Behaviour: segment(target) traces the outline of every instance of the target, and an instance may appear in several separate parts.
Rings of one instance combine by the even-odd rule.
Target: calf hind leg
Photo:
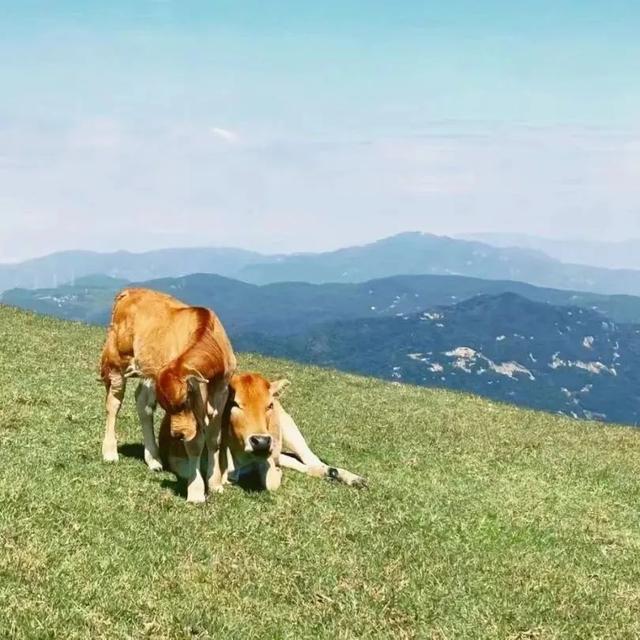
[[[359,487],[366,487],[366,480],[363,478],[344,469],[327,465],[318,458],[309,447],[299,429],[289,414],[285,412],[283,408],[279,406],[282,438],[284,455],[280,456],[280,466],[290,468],[314,477],[323,477],[342,482],[350,486]],[[294,455],[285,455],[289,453]]]

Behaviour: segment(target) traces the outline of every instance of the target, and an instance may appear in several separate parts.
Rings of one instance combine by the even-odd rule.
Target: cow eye
[[[231,403],[231,409],[236,408],[240,409],[241,408],[239,404],[234,400],[232,400]]]
[[[273,409],[274,407],[274,403],[272,402],[267,406],[267,410],[269,411]]]

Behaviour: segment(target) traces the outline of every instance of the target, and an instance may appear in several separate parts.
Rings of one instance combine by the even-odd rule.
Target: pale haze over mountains
[[[514,247],[495,247],[485,243],[416,232],[408,232],[363,245],[342,248],[331,252],[286,254],[261,254],[240,249],[221,248],[169,249],[138,254],[123,252],[104,254],[92,252],[64,252],[14,265],[0,265],[0,291],[17,287],[32,288],[54,287],[88,275],[98,274],[138,281],[156,278],[180,276],[199,272],[217,274],[256,284],[296,281],[312,283],[357,282],[397,275],[458,275],[495,280],[521,281],[540,286],[605,294],[640,295],[640,271],[625,269],[615,270],[577,264],[564,263],[538,250]]]
[[[2,100],[0,106],[0,262],[18,261],[62,250],[141,251],[180,246],[234,246],[269,254],[328,250],[365,243],[412,229],[443,235],[485,232],[618,241],[640,236],[640,92],[635,79],[640,58],[638,3],[564,2],[541,0],[533,12],[525,4],[498,0],[441,2],[298,1],[188,2],[146,0],[91,3],[62,0],[49,12],[38,2],[3,2],[0,38]]]
[[[615,242],[609,242],[594,240],[563,239],[539,237],[523,234],[495,233],[474,233],[470,234],[461,234],[461,238],[483,242],[498,247],[517,247],[528,248],[541,251],[564,262],[593,265],[607,268],[622,269],[640,269],[640,238],[632,238]]]

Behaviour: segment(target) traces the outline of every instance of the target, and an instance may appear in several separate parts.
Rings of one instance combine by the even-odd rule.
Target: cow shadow
[[[144,446],[140,443],[126,443],[118,446],[118,454],[126,458],[136,459],[144,462]]]
[[[225,490],[233,490],[237,487],[248,494],[258,494],[266,492],[261,482],[259,474],[257,470],[242,474],[234,483],[225,486]],[[170,490],[175,496],[186,499],[187,495],[187,482],[170,471],[166,470],[159,483],[162,488]],[[137,460],[145,464],[144,459],[144,447],[142,443],[125,443],[118,446],[118,452],[122,457]]]
[[[159,483],[161,487],[171,490],[177,496],[186,499],[187,495],[187,482],[179,478],[172,473],[165,470],[162,474],[170,477],[162,477]],[[144,458],[144,447],[142,443],[126,443],[118,446],[118,452],[122,457],[137,460],[146,466]]]
[[[258,473],[251,473],[242,476],[238,481],[225,485],[225,491],[233,491],[239,489],[248,494],[260,494],[267,493],[261,482],[260,477]],[[186,499],[187,495],[187,481],[181,478],[169,471],[170,477],[164,478],[160,481],[160,486],[164,489],[170,490],[175,496]]]
[[[187,496],[187,481],[176,476],[170,472],[170,478],[163,478],[160,482],[161,488],[170,490],[175,496],[186,500]]]
[[[245,492],[250,494],[263,493],[267,493],[261,481],[260,474],[256,471],[252,471],[243,474],[230,486],[239,488]]]

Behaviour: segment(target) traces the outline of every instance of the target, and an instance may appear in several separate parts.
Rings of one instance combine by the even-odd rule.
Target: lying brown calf
[[[233,375],[229,382],[229,395],[222,417],[220,456],[220,465],[223,475],[223,481],[236,481],[245,473],[257,470],[263,487],[271,492],[278,489],[281,482],[282,468],[290,468],[314,477],[323,477],[338,480],[352,486],[362,487],[366,484],[364,479],[348,471],[325,464],[311,451],[293,419],[284,409],[278,399],[278,395],[289,383],[285,380],[270,382],[258,373],[246,373]],[[161,427],[159,439],[160,456],[167,467],[179,476],[184,478],[187,471],[187,454],[182,439],[172,436],[169,419],[165,416]]]

